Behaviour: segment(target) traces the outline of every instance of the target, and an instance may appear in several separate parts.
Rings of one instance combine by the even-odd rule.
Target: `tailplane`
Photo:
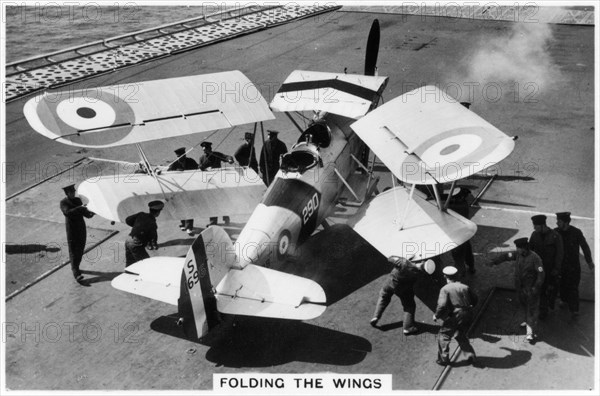
[[[183,325],[187,333],[194,332],[199,339],[219,323],[219,315],[217,310],[216,293],[216,285],[222,280],[237,261],[237,256],[233,250],[233,245],[230,238],[222,228],[213,226],[203,231],[196,239],[187,253],[181,276],[180,295],[178,302],[179,313],[181,317],[179,323]]]

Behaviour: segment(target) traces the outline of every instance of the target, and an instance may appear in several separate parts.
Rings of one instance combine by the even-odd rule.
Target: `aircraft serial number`
[[[312,198],[308,201],[306,205],[303,209],[302,212],[303,220],[303,224],[306,224],[314,212],[318,209],[319,205],[319,198],[317,193],[315,193]]]
[[[199,282],[199,272],[195,265],[193,260],[189,260],[186,266],[188,269],[187,285],[189,290],[191,290],[195,284]]]

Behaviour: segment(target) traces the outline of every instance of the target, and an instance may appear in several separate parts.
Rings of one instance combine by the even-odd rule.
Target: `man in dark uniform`
[[[539,318],[542,320],[546,318],[549,309],[554,309],[555,301],[558,293],[558,289],[561,272],[561,267],[564,255],[562,238],[557,232],[546,226],[546,215],[536,215],[531,218],[534,228],[529,240],[530,249],[536,253],[541,258],[544,267],[545,277],[540,296],[540,313]]]
[[[160,201],[153,201],[148,204],[149,209],[149,213],[141,212],[128,216],[125,221],[132,229],[125,243],[126,263],[126,267],[138,261],[148,258],[150,258],[146,250],[146,245],[150,250],[158,249],[157,242],[157,225],[156,220],[164,206],[164,203]]]
[[[491,264],[496,265],[507,260],[516,261],[515,266],[514,281],[519,303],[525,307],[525,312],[526,320],[519,326],[526,327],[526,340],[530,343],[535,343],[537,336],[537,326],[542,286],[544,282],[545,272],[541,258],[535,252],[531,251],[527,238],[519,238],[514,241],[516,248],[516,252],[511,252],[505,253],[492,261]]]
[[[247,166],[254,170],[258,174],[258,163],[256,159],[255,152],[253,145],[253,134],[247,132],[244,136],[245,142],[235,151],[234,158],[236,159],[240,166]]]
[[[233,164],[234,160],[232,156],[226,155],[220,152],[212,151],[212,143],[206,141],[201,143],[204,153],[200,158],[199,163],[199,169],[203,171],[209,168],[216,169],[221,167],[221,162],[228,162],[229,164]],[[211,225],[216,225],[219,217],[210,217],[210,222],[207,227]],[[223,216],[223,220],[227,226],[230,222],[229,216]]]
[[[198,169],[198,163],[194,160],[186,156],[186,151],[185,147],[182,147],[174,151],[177,156],[179,158],[168,167],[167,171],[177,171],[194,170]],[[184,220],[181,220],[180,227],[181,231],[186,231],[189,235],[193,235],[193,219],[188,219]]]
[[[404,310],[403,331],[405,335],[413,334],[418,331],[414,319],[416,308],[414,287],[423,270],[430,275],[435,271],[435,265],[432,260],[428,260],[424,263],[415,264],[405,258],[397,256],[392,256],[387,260],[394,266],[385,283],[380,292],[375,311],[374,316],[369,323],[375,328],[384,311],[389,304],[394,294],[400,298]]]
[[[67,196],[60,201],[60,208],[65,217],[67,240],[71,265],[73,275],[77,282],[83,282],[83,276],[79,269],[85,248],[87,233],[84,217],[89,218],[94,217],[94,213],[88,210],[86,206],[82,203],[81,199],[75,196],[75,185],[73,184],[62,188]]]
[[[468,286],[463,284],[458,281],[458,270],[452,266],[446,266],[443,271],[447,284],[441,288],[438,299],[437,306],[433,319],[435,322],[439,319],[443,320],[438,337],[438,357],[436,361],[439,365],[446,366],[450,364],[449,345],[453,336],[459,345],[463,353],[467,354],[467,359],[471,364],[475,363],[476,355],[469,341],[467,333],[470,326],[473,320],[473,308],[477,303],[478,299]]]
[[[562,238],[564,249],[564,256],[561,268],[560,293],[561,300],[567,304],[571,315],[571,320],[576,320],[579,313],[579,295],[578,291],[581,275],[581,270],[579,256],[579,250],[582,250],[589,269],[594,271],[594,265],[590,248],[580,229],[570,225],[571,219],[570,212],[561,212],[556,214],[558,227],[554,229]]]
[[[268,139],[265,143],[261,151],[259,163],[263,179],[263,180],[268,187],[274,179],[275,176],[279,170],[280,166],[280,157],[287,152],[287,147],[277,136],[279,132],[274,130],[268,130]]]
[[[451,252],[456,267],[459,271],[459,275],[462,276],[465,270],[465,264],[471,274],[475,273],[474,261],[474,257],[470,240],[469,240],[453,249]],[[449,208],[467,219],[470,219],[470,214],[469,205],[467,198],[470,193],[469,189],[463,187],[459,188],[457,193],[452,196],[449,203]],[[454,192],[450,192],[451,195]]]

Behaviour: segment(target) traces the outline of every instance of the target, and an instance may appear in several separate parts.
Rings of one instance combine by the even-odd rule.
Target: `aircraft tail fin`
[[[227,273],[237,260],[237,256],[233,250],[233,244],[224,230],[220,227],[212,226],[202,232],[196,239],[187,253],[181,277],[180,296],[178,302],[179,313],[184,318],[183,322],[186,332],[194,330],[199,339],[207,334],[210,329],[217,325],[219,321],[215,293],[215,287]]]

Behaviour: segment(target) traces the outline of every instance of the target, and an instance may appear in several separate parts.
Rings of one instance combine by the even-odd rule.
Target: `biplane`
[[[224,103],[198,103],[186,88],[206,77],[196,76],[142,83],[153,88],[139,94],[140,104],[127,113],[109,116],[110,125],[103,123],[87,125],[67,122],[49,127],[48,116],[36,118],[33,114],[51,110],[28,103],[24,111],[33,128],[57,140],[72,144],[97,144],[101,131],[109,130],[112,141],[103,145],[163,138],[165,130],[196,131],[206,116],[206,130],[242,122],[261,122],[272,118],[271,111],[286,113],[299,130],[299,137],[289,152],[281,157],[281,169],[258,203],[235,242],[218,226],[209,226],[195,239],[185,258],[154,257],[133,264],[111,282],[115,288],[178,306],[178,322],[200,339],[217,325],[222,314],[305,320],[317,317],[325,311],[327,302],[323,288],[315,281],[277,270],[277,264],[287,259],[331,215],[344,192],[349,192],[358,210],[348,223],[357,233],[386,257],[397,255],[421,262],[448,251],[470,239],[478,229],[474,223],[449,209],[449,198],[444,200],[440,189],[446,182],[451,185],[504,159],[514,148],[514,140],[434,86],[427,86],[408,92],[380,106],[388,78],[376,75],[376,61],[379,43],[379,26],[376,20],[369,33],[364,75],[295,70],[282,84],[268,107],[254,103],[241,110],[223,111]],[[88,198],[92,201],[97,193],[113,219],[123,219],[138,203],[128,206],[115,185],[101,187]],[[144,104],[144,99],[173,88],[171,103],[196,103],[184,111],[174,107],[163,113]],[[394,187],[377,195],[377,179],[372,171],[375,158],[384,163],[393,175]],[[190,195],[181,188],[171,199],[196,199],[206,193],[220,194],[225,190],[217,187],[211,190],[199,187]],[[307,128],[300,127],[291,116],[298,112],[312,112],[313,116]],[[425,184],[433,190],[435,199],[428,200],[414,188]],[[162,118],[166,126],[143,130],[151,122],[143,117]],[[239,71],[219,74],[225,84],[231,78],[244,79]],[[190,218],[198,213],[177,213],[176,218]],[[234,114],[239,111],[244,115],[234,121]],[[60,115],[60,104],[53,109]],[[140,116],[142,109],[150,114]]]

